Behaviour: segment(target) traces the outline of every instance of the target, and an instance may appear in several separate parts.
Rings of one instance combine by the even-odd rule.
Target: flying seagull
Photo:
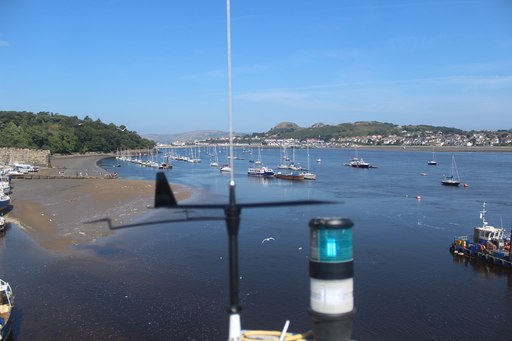
[[[263,239],[261,243],[262,244],[267,241],[276,240],[272,237],[268,237],[268,238]]]

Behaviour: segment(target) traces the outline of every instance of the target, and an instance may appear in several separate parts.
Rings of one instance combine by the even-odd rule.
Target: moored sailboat
[[[310,170],[310,158],[309,151],[309,147],[307,144],[307,161],[308,167],[307,171],[303,173],[304,175],[304,179],[307,180],[316,180],[316,174],[312,173]]]
[[[445,176],[443,180],[441,181],[442,185],[451,186],[459,186],[461,181],[460,180],[459,174],[457,168],[454,155],[452,153],[452,162],[451,171],[449,176]]]
[[[434,148],[433,146],[432,155],[432,159],[430,161],[429,160],[427,164],[430,165],[437,165],[437,161],[435,159],[435,155]]]

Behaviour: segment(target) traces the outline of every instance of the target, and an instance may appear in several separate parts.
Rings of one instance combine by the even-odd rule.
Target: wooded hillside
[[[114,152],[119,149],[141,149],[154,147],[155,142],[141,137],[135,132],[129,131],[124,125],[105,124],[99,120],[93,120],[87,117],[82,120],[74,116],[68,116],[46,112],[33,113],[29,112],[5,111],[0,111],[0,147],[28,148],[39,149],[48,149],[53,153]]]

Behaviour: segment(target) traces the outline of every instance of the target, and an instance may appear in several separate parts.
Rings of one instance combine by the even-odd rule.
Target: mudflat
[[[148,211],[154,202],[154,182],[150,181],[110,178],[107,171],[97,166],[97,162],[108,155],[79,156],[60,156],[51,158],[51,168],[41,169],[38,174],[56,176],[50,179],[16,179],[12,181],[11,208],[4,213],[7,221],[13,222],[44,248],[62,252],[69,251],[73,245],[87,243],[114,233],[108,227],[106,222],[90,223],[86,222],[109,217],[113,225],[127,224]],[[172,187],[178,200],[182,200],[190,196],[190,191],[184,187],[173,184]],[[69,179],[65,176],[83,176],[83,178]]]

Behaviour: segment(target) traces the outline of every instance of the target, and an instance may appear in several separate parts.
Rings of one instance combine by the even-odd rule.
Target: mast
[[[487,203],[483,202],[483,207],[481,211],[480,212],[480,218],[482,221],[482,226],[484,226],[484,227],[488,225],[488,223],[485,219],[485,215],[487,212],[485,208]]]

